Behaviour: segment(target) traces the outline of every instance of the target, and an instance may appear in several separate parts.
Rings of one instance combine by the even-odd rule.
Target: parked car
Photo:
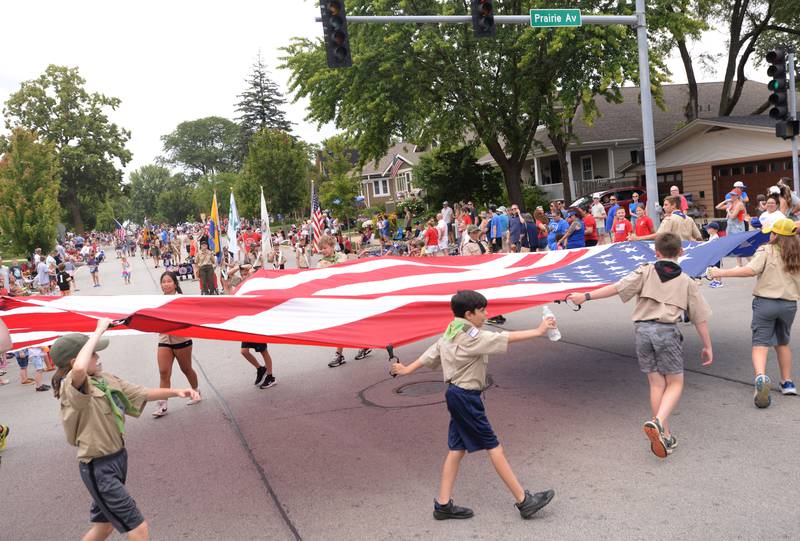
[[[647,196],[645,188],[641,186],[625,186],[588,194],[579,198],[572,203],[569,207],[578,207],[587,212],[592,204],[593,198],[596,194],[600,196],[600,200],[607,212],[611,206],[610,199],[614,195],[617,199],[617,203],[625,208],[627,214],[629,208],[629,204],[633,202],[632,193],[639,192],[639,201],[646,204]]]

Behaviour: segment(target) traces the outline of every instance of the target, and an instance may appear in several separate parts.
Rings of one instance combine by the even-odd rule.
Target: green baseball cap
[[[58,338],[50,350],[50,356],[56,366],[60,368],[66,368],[72,359],[76,358],[79,352],[90,338],[86,335],[78,333],[71,333]],[[105,349],[109,344],[108,338],[100,338],[94,350],[99,351]]]

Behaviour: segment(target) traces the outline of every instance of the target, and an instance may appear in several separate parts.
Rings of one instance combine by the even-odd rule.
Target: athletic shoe
[[[38,392],[42,392],[50,390],[51,387],[50,386],[46,384],[43,384],[38,386],[34,389]]]
[[[709,283],[709,287],[714,288],[719,288],[723,287],[723,283],[721,281],[717,280],[713,280]]]
[[[360,349],[354,358],[356,360],[360,360],[364,358],[369,355],[372,351],[372,349],[366,348],[362,348],[364,349]]]
[[[658,458],[666,458],[668,454],[667,447],[660,421],[657,418],[645,423],[643,428],[645,433],[651,442],[651,450]]]
[[[754,402],[755,406],[762,409],[769,407],[771,402],[770,391],[770,379],[768,376],[761,374],[755,378],[755,383]]]
[[[523,502],[519,503],[514,503],[523,519],[529,519],[537,512],[551,501],[554,496],[554,490],[548,490],[531,495],[533,494],[526,490]]]
[[[454,505],[452,498],[446,505],[441,505],[435,499],[433,515],[436,520],[459,519],[467,519],[473,517],[474,513],[471,509]]]
[[[164,400],[157,401],[157,406],[156,410],[152,413],[153,417],[158,418],[163,416],[167,414],[167,402],[168,401]]]
[[[254,385],[259,385],[259,384],[266,374],[266,367],[264,366],[260,366],[257,368],[257,372],[256,379]]]
[[[190,399],[187,403],[187,405],[194,405],[202,401],[202,397],[200,396],[197,397],[199,398],[195,399]],[[196,390],[198,394],[199,395],[201,395],[200,394],[199,390]]]
[[[665,443],[667,454],[672,454],[672,453],[677,446],[677,440],[675,436],[673,435],[669,435],[671,436],[665,437]]]
[[[0,425],[0,451],[4,450],[6,444],[6,440],[10,432],[10,428],[5,425]]]
[[[792,380],[786,380],[780,384],[782,395],[798,395],[797,390],[795,385]]]
[[[7,374],[7,371],[5,370],[0,369],[0,376],[3,376]]]
[[[261,384],[259,388],[262,389],[268,388],[273,386],[276,385],[276,380],[271,374],[266,376],[263,383]]]
[[[334,359],[328,363],[329,368],[330,367],[337,367],[343,364],[346,362],[342,353],[336,352],[334,356]]]

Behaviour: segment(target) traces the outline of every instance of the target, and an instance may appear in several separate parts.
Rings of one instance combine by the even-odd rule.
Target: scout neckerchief
[[[469,322],[461,318],[454,318],[450,323],[446,329],[444,333],[444,338],[449,341],[453,340],[458,333],[462,331],[465,327],[469,325]]]
[[[103,392],[110,405],[119,431],[121,435],[125,434],[124,420],[123,419],[124,415],[113,398],[116,397],[122,402],[124,409],[134,415],[139,415],[140,413],[138,409],[134,407],[126,395],[122,391],[110,388],[105,380],[101,379],[90,378],[91,384]]]

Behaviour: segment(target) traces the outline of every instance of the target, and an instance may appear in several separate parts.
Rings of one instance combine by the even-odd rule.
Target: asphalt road
[[[723,289],[703,289],[713,308],[714,366],[699,367],[699,341],[692,328],[685,328],[687,367],[685,395],[671,422],[680,446],[665,462],[653,456],[640,426],[649,416],[647,384],[635,361],[630,307],[615,300],[591,302],[579,314],[555,306],[564,339],[559,343],[540,340],[512,345],[508,354],[491,358],[489,369],[494,385],[484,394],[488,415],[521,482],[532,491],[553,487],[557,497],[532,521],[521,520],[508,493],[483,452],[465,458],[456,486],[455,501],[475,508],[475,517],[467,521],[434,521],[431,515],[446,447],[448,415],[444,405],[440,372],[420,371],[406,378],[390,379],[386,352],[377,351],[362,361],[353,361],[354,350],[346,350],[347,365],[330,370],[331,349],[270,345],[278,385],[265,391],[253,386],[254,373],[233,343],[195,340],[194,356],[205,400],[194,407],[172,399],[168,416],[154,420],[150,404],[140,419],[128,420],[129,489],[149,522],[153,539],[255,540],[512,539],[682,539],[713,540],[796,539],[800,518],[800,470],[797,465],[800,399],[773,394],[773,407],[758,411],[752,404],[749,329],[752,279],[728,280]],[[73,448],[66,445],[53,395],[19,385],[15,365],[8,365],[12,384],[0,388],[0,421],[12,430],[0,467],[0,540],[55,540],[79,538],[86,529],[90,499],[81,482]],[[101,356],[106,369],[130,381],[157,386],[155,335],[117,337]],[[78,295],[156,293],[159,269],[134,257],[132,287],[123,285],[117,260],[101,265],[103,287],[91,289],[85,267],[77,271]],[[528,310],[508,315],[507,329],[522,329],[539,323],[540,310]],[[398,349],[404,362],[412,361],[432,340]],[[185,386],[187,382],[176,366],[172,385]],[[777,381],[777,369],[771,353],[768,373]],[[198,292],[197,283],[184,283],[186,293]]]

